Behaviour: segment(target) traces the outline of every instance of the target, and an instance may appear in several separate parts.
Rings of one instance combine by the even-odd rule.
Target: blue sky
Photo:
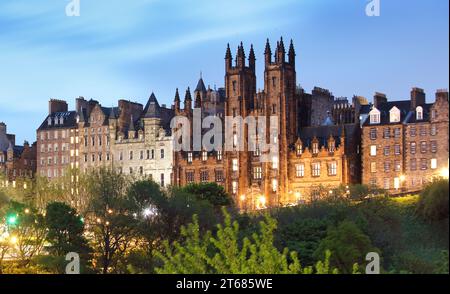
[[[279,37],[294,40],[297,53],[297,81],[309,92],[315,86],[328,88],[337,96],[350,96],[357,94],[371,98],[375,91],[385,92],[391,99],[408,99],[411,86],[419,86],[426,90],[429,101],[433,100],[435,89],[448,87],[449,65],[449,0],[381,0],[381,15],[377,17],[366,17],[365,7],[369,0],[160,0],[81,0],[81,17],[67,17],[64,10],[70,0],[0,0],[0,121],[7,122],[9,131],[16,134],[19,143],[26,139],[34,142],[36,129],[46,116],[48,110],[47,103],[50,98],[66,99],[73,109],[75,97],[82,96],[99,100],[105,106],[116,105],[118,99],[127,99],[144,103],[153,90],[161,103],[171,104],[176,87],[184,91],[187,86],[195,87],[201,70],[206,84],[224,86],[224,56],[227,42],[231,45],[234,54],[241,39],[246,50],[254,43],[257,59],[258,88],[262,88],[263,54],[266,37],[270,39],[273,47]]]

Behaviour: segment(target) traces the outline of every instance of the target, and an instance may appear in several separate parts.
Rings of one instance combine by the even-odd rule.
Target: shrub
[[[425,188],[420,195],[418,204],[417,209],[418,214],[422,217],[427,221],[432,222],[436,222],[450,218],[449,217],[449,184],[448,180],[439,180],[432,183]]]

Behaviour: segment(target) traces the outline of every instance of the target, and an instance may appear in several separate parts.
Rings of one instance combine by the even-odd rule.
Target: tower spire
[[[236,65],[241,68],[245,67],[245,54],[243,44],[241,40],[240,46],[239,44],[237,54],[236,61]]]
[[[251,46],[249,56],[249,67],[253,70],[255,70],[256,64],[256,59],[254,51],[253,44],[251,44]]]
[[[296,55],[294,47],[293,41],[291,38],[290,44],[288,56],[289,58],[289,62],[290,64],[295,65],[295,57]]]
[[[227,70],[231,69],[232,65],[232,58],[233,60],[232,56],[229,43],[227,45],[226,55],[225,56],[225,60],[226,70]]]
[[[266,43],[265,50],[265,63],[266,65],[270,64],[272,59],[272,54],[269,40],[268,38]]]

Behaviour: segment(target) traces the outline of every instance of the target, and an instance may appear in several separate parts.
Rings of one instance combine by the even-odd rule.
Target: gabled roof
[[[396,122],[398,123],[412,123],[416,122],[416,118],[415,111],[411,111],[411,100],[402,100],[400,101],[391,101],[380,104],[377,108],[380,112],[380,123],[375,125],[386,125],[390,124],[390,117],[389,115],[391,110],[395,107],[400,111],[400,122]],[[424,111],[424,118],[421,122],[429,120],[429,115],[430,109],[433,104],[426,104],[422,105]],[[363,126],[368,126],[372,124],[370,124],[370,120],[366,120]],[[369,109],[364,108],[364,112],[361,112],[362,114],[371,112],[365,112]],[[392,123],[392,124],[396,124],[396,123]]]

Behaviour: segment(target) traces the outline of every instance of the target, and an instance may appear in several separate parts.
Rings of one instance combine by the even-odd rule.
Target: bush
[[[418,204],[417,209],[417,213],[427,221],[430,222],[436,222],[444,220],[449,218],[449,184],[448,180],[439,180],[432,183],[425,188],[420,195]]]

